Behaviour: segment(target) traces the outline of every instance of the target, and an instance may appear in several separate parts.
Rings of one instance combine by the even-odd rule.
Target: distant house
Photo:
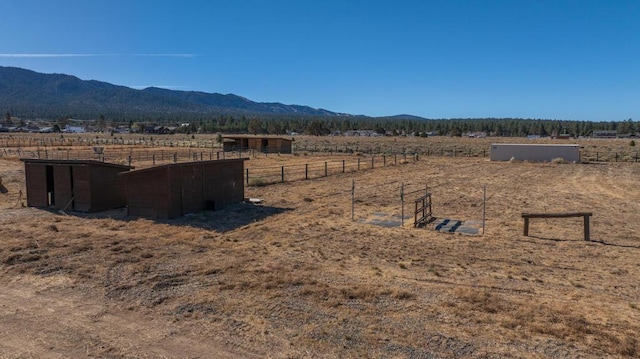
[[[123,183],[118,174],[124,172],[129,171],[132,167],[89,160],[57,160],[21,159],[25,164],[25,170],[27,197],[28,206],[33,207],[52,208],[85,212],[95,212],[126,206],[126,201]]]
[[[349,130],[344,132],[345,137],[346,136],[350,136],[369,137],[374,137],[383,136],[377,132],[373,130]]]
[[[235,136],[231,135],[229,136],[223,136],[223,151],[227,152],[230,151],[241,151],[254,150],[266,153],[281,153],[288,154],[292,153],[292,145],[293,139],[277,137],[267,137],[240,135]]]
[[[63,132],[68,133],[86,133],[86,131],[84,127],[80,126],[76,126],[66,125],[63,131]]]
[[[469,133],[468,137],[471,138],[485,138],[487,137],[487,133],[485,132],[471,132],[473,133]]]
[[[125,180],[128,215],[162,219],[169,219],[204,210],[217,210],[234,203],[238,203],[244,201],[244,182],[243,172],[245,159],[225,160],[178,163],[158,166],[122,173],[121,177]]]
[[[592,132],[592,137],[595,138],[617,138],[618,134],[616,130],[598,130]]]

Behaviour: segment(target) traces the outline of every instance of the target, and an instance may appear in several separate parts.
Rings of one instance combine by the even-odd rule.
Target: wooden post
[[[484,236],[485,230],[486,210],[486,185],[484,185],[483,188],[483,200],[482,219],[482,233]]]
[[[246,172],[246,185],[249,185],[249,170],[247,167]]]
[[[351,207],[351,218],[353,222],[355,219],[355,179],[353,179],[352,182],[352,188],[351,192],[352,196]]]
[[[282,166],[281,169],[281,182],[284,182],[284,166]]]
[[[584,217],[584,240],[586,241],[590,241],[590,222],[589,217],[591,217],[587,214],[585,214]]]
[[[404,224],[404,183],[401,183],[400,195],[401,203],[401,225],[403,228]]]
[[[305,179],[308,179],[308,164],[305,164]]]
[[[524,236],[528,236],[529,232],[529,222],[530,218],[529,217],[525,217],[524,220],[524,230],[523,234]]]
[[[324,173],[325,172],[324,176],[327,177],[328,175],[328,166],[326,160],[324,163],[324,171],[325,169]]]

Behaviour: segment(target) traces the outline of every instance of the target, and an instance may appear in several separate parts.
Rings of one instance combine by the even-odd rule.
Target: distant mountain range
[[[142,118],[192,118],[224,114],[276,116],[351,116],[349,115],[305,106],[255,102],[233,94],[225,94],[171,90],[152,87],[139,90],[94,80],[82,80],[74,76],[63,74],[45,74],[19,68],[0,66],[0,110],[3,116],[7,111],[13,116],[29,118],[46,118],[53,119],[65,116],[89,119],[103,115],[109,118],[125,120],[132,120]]]

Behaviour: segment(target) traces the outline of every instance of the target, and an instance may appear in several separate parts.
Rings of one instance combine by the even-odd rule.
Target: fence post
[[[282,166],[281,169],[281,182],[284,182],[284,166]]]
[[[245,169],[246,175],[246,184],[248,187],[249,183],[249,169],[247,168]]]
[[[174,152],[174,157],[173,155],[174,159],[173,157],[174,163],[177,163],[177,152]]]
[[[342,173],[345,173],[345,161],[343,158],[342,163]]]
[[[128,166],[131,167],[132,157],[130,156],[128,156]]]
[[[152,157],[153,164],[155,167],[156,162],[155,161],[155,154],[153,154]]]
[[[305,179],[308,179],[308,163],[305,163]]]
[[[352,187],[351,192],[352,196],[351,207],[351,218],[353,222],[355,219],[355,179],[352,179]]]
[[[324,163],[325,175],[326,178],[328,175],[328,166],[326,160]]]
[[[383,155],[383,167],[386,166],[386,155]]]
[[[400,195],[401,203],[401,225],[403,228],[404,224],[404,183],[401,183]]]
[[[375,158],[372,154],[371,163],[371,167],[373,170],[374,166],[374,158]]]
[[[484,236],[485,232],[485,228],[486,212],[486,185],[483,185],[483,200],[482,219],[482,233]]]

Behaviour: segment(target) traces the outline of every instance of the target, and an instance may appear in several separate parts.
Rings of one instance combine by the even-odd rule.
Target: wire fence
[[[249,167],[245,169],[245,180],[247,185],[252,186],[261,186],[269,184],[313,179],[363,170],[408,163],[417,161],[421,158],[418,154],[408,155],[407,154],[401,155],[385,155],[355,156],[354,158],[330,160],[298,164],[262,167]]]
[[[264,149],[259,151],[248,148],[235,148],[231,151],[224,152],[217,138],[194,138],[124,137],[76,136],[72,135],[54,136],[41,136],[0,136],[0,156],[16,156],[26,158],[61,159],[95,159],[118,163],[139,162],[152,162],[167,163],[175,160],[175,162],[237,158],[236,154],[253,156],[257,153],[265,153]],[[317,144],[310,144],[293,141],[292,149],[293,155],[345,155],[394,156],[415,155],[433,157],[488,157],[490,153],[488,146],[474,145],[456,145],[418,144],[399,146],[392,144],[381,145],[365,144],[338,145],[329,143]],[[640,161],[640,151],[631,146],[627,149],[605,147],[601,149],[580,149],[581,162],[629,162],[636,163]],[[95,153],[95,147],[103,147],[104,151],[102,157]],[[277,150],[270,149],[267,152],[276,154]]]

